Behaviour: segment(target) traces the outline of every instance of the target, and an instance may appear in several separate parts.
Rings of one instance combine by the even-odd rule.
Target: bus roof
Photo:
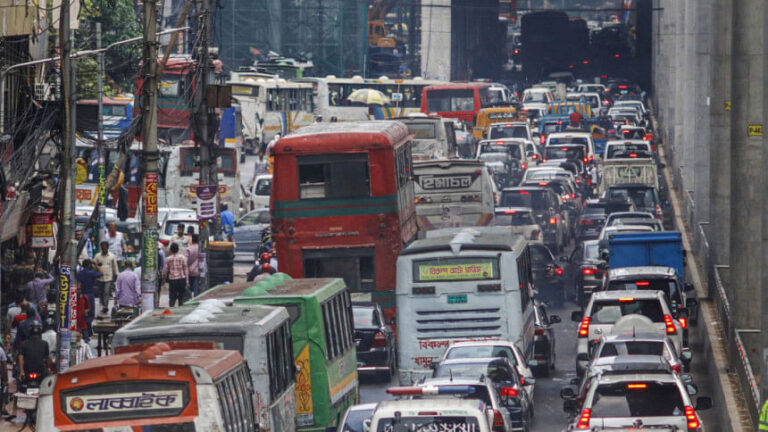
[[[99,357],[75,365],[64,371],[59,373],[59,376],[66,376],[96,369],[104,375],[104,381],[111,381],[110,374],[105,368],[117,366],[124,368],[126,373],[134,373],[138,375],[131,379],[141,379],[138,369],[127,367],[138,364],[164,366],[195,366],[203,369],[214,379],[220,376],[243,362],[243,357],[238,351],[230,350],[211,349],[213,345],[209,343],[183,344],[191,348],[183,349],[174,349],[174,343],[155,343],[148,346],[139,346],[140,350],[132,352]],[[191,347],[198,344],[197,348]]]
[[[124,99],[115,99],[108,97],[102,97],[102,103],[108,105],[127,105],[133,102],[132,100]],[[91,105],[98,105],[98,99],[84,99],[82,100],[78,100],[76,104]]]
[[[450,229],[431,231],[427,239],[415,241],[399,254],[402,256],[444,251],[449,251],[458,256],[462,251],[500,251],[498,252],[521,250],[525,247],[525,239],[521,236],[512,234],[502,228],[491,227],[483,229],[479,227],[468,228]]]
[[[471,83],[454,83],[435,85],[429,86],[425,88],[426,91],[433,90],[449,90],[464,89],[483,88],[487,88],[491,86],[486,83],[479,83],[473,82]]]
[[[342,278],[310,278],[308,279],[298,279],[286,280],[284,284],[268,290],[259,290],[257,286],[245,291],[235,300],[236,304],[243,304],[239,302],[247,302],[249,299],[294,298],[316,297],[318,301],[322,301],[347,288]]]
[[[198,329],[213,332],[226,332],[230,333],[247,328],[263,328],[265,333],[274,328],[275,324],[288,319],[288,313],[282,308],[262,305],[246,306],[223,306],[220,312],[208,314],[200,313],[198,308],[203,308],[203,306],[183,306],[171,308],[167,308],[160,312],[153,310],[147,311],[116,332],[125,335],[152,329],[151,331],[156,333],[158,328],[162,328],[166,335],[189,333],[190,327],[194,326]],[[189,316],[195,312],[199,316]],[[122,337],[116,335],[116,340]]]
[[[446,169],[453,167],[458,167],[481,168],[485,166],[485,162],[475,159],[438,159],[434,160],[413,161],[414,168],[424,169],[433,167]]]
[[[206,291],[184,303],[185,306],[196,305],[203,301],[213,299],[232,299],[240,295],[243,291],[252,286],[255,282],[247,282],[244,281],[240,282],[236,282],[229,284],[218,285]]]
[[[357,121],[355,122],[345,122],[314,124],[303,127],[281,139],[275,145],[275,154],[284,153],[325,153],[329,151],[329,145],[335,151],[342,152],[352,150],[360,151],[364,147],[392,147],[409,137],[409,130],[403,123],[392,121]]]

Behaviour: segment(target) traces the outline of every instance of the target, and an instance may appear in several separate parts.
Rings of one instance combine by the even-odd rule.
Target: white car
[[[503,357],[510,359],[522,379],[533,382],[534,376],[530,366],[537,365],[527,362],[522,352],[515,343],[507,341],[471,341],[469,342],[463,342],[453,343],[447,348],[440,361],[441,362],[449,359]],[[534,392],[534,386],[524,386],[524,390],[529,394],[530,400],[533,400]]]
[[[587,144],[587,156],[589,162],[593,161],[595,156],[595,148],[591,133],[587,132],[556,132],[548,135],[546,139],[546,146],[568,144]]]
[[[582,373],[595,344],[604,335],[610,334],[614,325],[625,316],[635,314],[644,316],[650,320],[656,333],[668,336],[673,343],[677,352],[681,352],[683,347],[683,334],[684,328],[676,318],[662,291],[653,291],[647,290],[636,291],[619,290],[615,291],[602,291],[593,293],[584,311],[573,311],[572,320],[580,323],[577,335],[577,352],[576,361],[577,373]]]
[[[545,181],[557,178],[563,178],[575,182],[575,178],[572,172],[566,170],[560,167],[544,166],[540,167],[535,167],[527,169],[521,181],[521,184],[536,181]]]
[[[164,252],[168,257],[170,240],[177,232],[177,226],[182,223],[185,227],[184,232],[187,232],[188,226],[192,226],[195,233],[198,233],[199,227],[199,223],[196,211],[188,209],[178,208],[163,208],[164,217],[160,223],[160,227],[158,235],[159,242],[163,245]]]
[[[531,208],[521,207],[496,207],[494,221],[494,225],[502,227],[509,228],[511,232],[522,236],[530,242],[543,243],[542,227],[536,222],[535,217]]]
[[[494,422],[494,416],[493,409],[489,410],[485,403],[474,399],[450,399],[446,400],[424,399],[402,399],[400,400],[387,400],[380,402],[374,413],[369,431],[378,431],[402,430],[404,431],[419,430],[423,427],[430,427],[430,430],[457,430],[479,432],[491,432],[491,427]],[[397,430],[393,427],[398,424]]]
[[[642,140],[613,140],[606,143],[604,155],[604,159],[643,157],[652,157],[653,153],[649,142]]]
[[[250,197],[251,210],[270,206],[270,201],[272,178],[272,174],[262,174],[255,177],[249,189]]]

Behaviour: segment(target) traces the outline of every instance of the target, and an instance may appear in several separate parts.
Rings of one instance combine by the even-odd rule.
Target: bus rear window
[[[399,420],[392,418],[383,418],[378,421],[377,432],[421,431],[444,431],[467,432],[479,432],[481,429],[476,417],[438,416],[433,417],[400,417]]]
[[[302,156],[298,157],[299,199],[342,198],[362,197],[370,196],[370,178],[367,154],[358,154],[342,155]]]
[[[496,280],[500,278],[499,273],[499,262],[497,258],[487,257],[465,257],[460,258],[438,258],[426,260],[415,261],[413,265],[413,278],[414,282],[439,282],[462,281],[485,280]]]
[[[474,93],[472,89],[461,89],[451,90],[448,89],[444,90],[431,90],[427,92],[427,111],[432,112],[445,112],[468,111],[474,111],[475,107],[474,102]]]
[[[432,139],[436,137],[435,125],[431,123],[409,123],[407,125],[409,130],[413,135],[415,139]]]

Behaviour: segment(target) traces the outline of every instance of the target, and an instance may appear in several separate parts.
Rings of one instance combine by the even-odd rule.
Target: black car
[[[600,258],[599,244],[597,240],[590,240],[579,243],[569,257],[561,257],[561,261],[567,262],[565,273],[567,283],[569,287],[574,287],[578,304],[583,308],[588,302],[593,291],[599,290],[602,283],[604,263]]]
[[[562,306],[565,300],[564,277],[564,270],[559,265],[550,251],[547,247],[541,244],[531,243],[529,246],[534,287],[537,291],[536,298],[543,301],[553,304],[557,307]]]
[[[507,188],[503,190],[498,207],[525,207],[532,208],[536,222],[542,227],[543,242],[554,250],[561,251],[567,240],[565,217],[566,209],[561,207],[560,199],[552,189],[539,186],[527,186],[525,187]]]
[[[577,242],[597,239],[604,225],[606,217],[606,203],[599,200],[588,200],[583,207],[582,212],[576,222],[575,231],[575,238]]]
[[[551,325],[561,323],[561,318],[556,315],[547,315],[546,308],[539,302],[535,302],[534,306],[535,320],[535,331],[533,353],[533,357],[539,363],[536,367],[536,372],[538,376],[549,376],[550,370],[555,369],[555,358],[556,346],[555,333]]]
[[[606,192],[605,197],[611,199],[622,199],[629,198],[634,204],[635,208],[639,211],[653,213],[658,219],[663,220],[658,191],[653,186],[642,184],[636,184],[623,184],[610,186]]]
[[[394,373],[396,365],[396,345],[393,332],[382,311],[378,304],[369,302],[352,302],[354,333],[357,352],[358,372],[373,372],[378,374],[389,383]]]

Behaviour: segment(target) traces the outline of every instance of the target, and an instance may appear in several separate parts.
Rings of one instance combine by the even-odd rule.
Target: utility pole
[[[158,282],[158,253],[157,208],[158,161],[159,155],[157,143],[157,91],[158,87],[157,64],[157,52],[158,44],[156,32],[157,22],[156,0],[143,0],[143,24],[144,36],[143,59],[143,74],[144,78],[142,92],[142,129],[141,134],[143,146],[143,159],[144,169],[143,184],[142,245],[141,273],[142,311],[150,310],[154,308]]]
[[[57,315],[59,319],[59,329],[57,345],[59,356],[58,361],[59,370],[66,370],[70,363],[70,355],[74,346],[70,333],[72,326],[76,321],[74,303],[76,299],[74,298],[76,282],[73,267],[76,263],[75,255],[76,245],[74,233],[75,181],[74,183],[75,117],[74,111],[76,95],[74,83],[74,67],[70,54],[72,48],[70,22],[70,3],[66,1],[61,4],[59,36],[61,55],[61,76],[63,112],[63,124],[62,141],[63,153],[61,159],[60,184],[64,187],[60,221],[61,225],[58,247],[64,249],[64,253],[61,254],[58,285]]]
[[[212,82],[213,73],[209,51],[212,19],[209,0],[198,0],[198,37],[201,43],[194,49],[198,50],[195,54],[199,61],[197,67],[200,68],[199,78],[196,84],[195,99],[196,112],[194,118],[194,122],[197,126],[194,136],[196,145],[199,149],[200,163],[199,185],[213,187],[218,195],[218,178],[216,146],[214,137],[217,129],[215,122],[216,118],[214,108],[209,105],[207,97],[208,89]],[[208,288],[208,278],[207,253],[208,245],[211,235],[215,235],[217,223],[215,218],[214,220],[201,220],[199,227],[199,247],[202,261],[206,263],[205,270],[200,277],[199,288],[201,292]],[[198,200],[202,199],[198,195]]]
[[[101,22],[96,22],[96,45],[98,53],[97,59],[98,63],[97,89],[98,93],[98,134],[97,138],[98,160],[99,188],[99,233],[97,237],[99,242],[107,240],[106,233],[106,216],[105,212],[106,202],[106,194],[105,179],[106,175],[105,171],[106,167],[105,161],[106,153],[104,138],[103,109],[103,86],[104,64],[104,55],[101,51],[102,45],[102,35]]]

